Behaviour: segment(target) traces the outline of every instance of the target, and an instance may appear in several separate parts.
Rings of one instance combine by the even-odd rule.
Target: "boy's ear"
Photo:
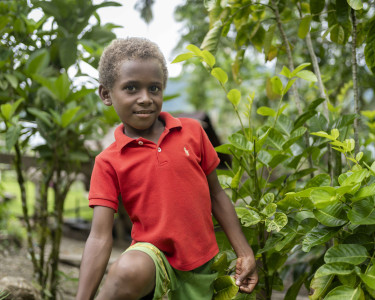
[[[108,89],[102,85],[99,85],[99,90],[98,88],[99,95],[105,105],[110,106],[112,105],[112,103],[109,89]]]

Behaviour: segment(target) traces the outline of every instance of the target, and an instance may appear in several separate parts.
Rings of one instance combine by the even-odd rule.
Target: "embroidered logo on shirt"
[[[185,153],[188,157],[189,156],[189,152],[186,148],[185,146],[184,149]]]

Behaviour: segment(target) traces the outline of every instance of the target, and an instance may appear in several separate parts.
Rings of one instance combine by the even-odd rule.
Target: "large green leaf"
[[[327,263],[342,262],[351,264],[356,265],[363,263],[369,256],[368,252],[367,252],[366,248],[361,245],[355,244],[340,244],[329,248],[324,257],[325,262]]]
[[[238,106],[241,100],[241,92],[237,89],[232,89],[227,93],[227,97],[230,102],[236,107]]]
[[[62,38],[59,44],[59,55],[61,64],[66,70],[77,61],[77,38],[75,37]]]
[[[310,25],[312,20],[312,16],[310,15],[306,15],[308,16],[303,17],[299,25],[298,32],[298,37],[302,39],[304,39],[310,30]]]
[[[19,138],[21,133],[21,129],[20,125],[17,124],[17,125],[10,126],[6,132],[5,140],[6,142],[6,147],[9,152],[14,146],[17,142]]]
[[[372,289],[375,289],[375,267],[373,264],[367,271],[365,274],[361,273],[359,275],[361,279],[366,285]]]
[[[375,74],[375,19],[373,19],[368,26],[369,28],[367,35],[366,44],[364,51],[365,59],[367,65],[370,70]]]
[[[46,50],[48,49],[41,49],[33,52],[30,56],[27,62],[26,61],[25,70],[29,75],[33,74],[38,73],[44,69],[48,66],[50,60],[50,56],[48,51]]]
[[[305,189],[313,187],[328,186],[330,186],[331,179],[329,175],[330,174],[319,174],[317,175],[313,178],[308,181],[305,186]]]
[[[317,278],[325,276],[334,275],[346,275],[351,274],[354,270],[354,265],[346,263],[341,262],[337,262],[335,263],[331,263],[325,264],[318,268],[316,272],[315,273],[315,277]]]
[[[363,8],[363,4],[361,0],[347,0],[348,3],[351,7],[352,8],[355,10],[359,10]]]
[[[286,135],[290,138],[290,134],[293,128],[293,122],[290,117],[287,116],[283,114],[281,114],[278,118],[276,124],[275,123],[275,128],[281,133]]]
[[[320,187],[318,188],[314,188],[311,193],[310,196],[311,199],[317,209],[322,209],[330,205],[331,205],[335,204],[338,200],[335,188],[331,187]]]
[[[236,212],[241,221],[241,223],[243,226],[248,227],[254,225],[258,223],[262,220],[258,213],[252,210],[247,209],[243,207],[236,207]]]
[[[323,299],[322,298],[331,284],[334,277],[334,275],[328,275],[326,276],[315,278],[315,276],[311,282],[310,287],[310,288],[314,290],[313,294],[311,296],[310,294],[310,299],[313,300]]]
[[[235,133],[228,137],[229,142],[235,147],[241,150],[248,151],[253,151],[253,143],[252,143],[246,139],[247,138],[243,135],[238,133]]]
[[[267,218],[265,223],[266,227],[266,230],[269,232],[274,231],[279,232],[288,222],[288,218],[284,213],[276,212],[272,218]]]
[[[324,300],[344,300],[342,299],[349,300],[365,300],[364,294],[362,289],[358,286],[356,289],[346,286],[339,286],[334,289],[328,293]]]
[[[343,181],[340,184],[341,186],[350,185],[358,183],[360,183],[369,176],[370,176],[370,172],[366,169],[362,169],[353,173]]]
[[[343,209],[343,205],[340,203],[335,203],[337,204],[330,205],[322,209],[318,209],[314,210],[314,215],[319,222],[324,225],[330,227],[335,227],[343,225],[348,222],[348,220],[346,216],[346,211]]]
[[[187,52],[189,53],[184,53],[179,55],[171,62],[172,64],[185,61],[195,56],[195,54],[191,52]]]
[[[222,69],[218,67],[215,67],[211,72],[212,76],[214,76],[220,83],[224,85],[228,80],[228,76],[226,72]]]
[[[207,33],[201,45],[201,48],[209,51],[213,53],[215,53],[218,44],[220,40],[222,31],[223,25],[221,20],[217,20],[213,25]]]
[[[215,280],[213,285],[214,285],[215,294],[214,295],[213,300],[225,300],[232,299],[237,293],[239,289],[237,285],[235,283],[235,279],[230,276],[220,276]]]
[[[293,131],[290,137],[283,145],[283,149],[285,150],[287,149],[296,142],[304,135],[307,130],[307,128],[305,127],[300,127]]]
[[[64,112],[61,117],[61,124],[63,128],[66,128],[68,126],[69,126],[76,114],[81,108],[82,107],[78,106],[69,109]]]
[[[359,225],[371,225],[375,224],[375,210],[374,203],[373,199],[363,199],[354,203],[351,210],[348,213],[348,217],[352,224]]]
[[[311,248],[315,246],[322,245],[336,235],[340,228],[315,227],[311,232],[307,233],[305,237],[302,242],[302,249],[304,252],[308,252],[312,249]]]
[[[283,148],[282,147],[285,142],[285,138],[284,137],[280,132],[273,128],[271,128],[267,138],[267,141],[270,145],[278,150],[283,150]]]
[[[351,200],[353,201],[357,201],[364,198],[374,196],[375,194],[375,183],[372,184],[368,186],[362,187],[355,195]]]

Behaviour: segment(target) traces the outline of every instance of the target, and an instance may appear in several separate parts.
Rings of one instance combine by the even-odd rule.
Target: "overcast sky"
[[[170,63],[174,58],[171,52],[177,43],[179,38],[178,31],[181,25],[174,21],[174,10],[176,6],[183,2],[182,0],[169,1],[165,0],[156,0],[153,6],[153,20],[148,26],[140,17],[140,13],[133,9],[137,0],[117,0],[117,2],[122,3],[123,7],[108,7],[99,9],[98,12],[103,23],[112,23],[123,26],[123,28],[114,30],[117,36],[118,37],[122,38],[130,36],[145,37],[157,43],[166,57],[169,71],[171,77],[176,77],[179,73],[181,68],[181,64],[171,65]],[[104,2],[95,0],[94,3],[99,3]]]

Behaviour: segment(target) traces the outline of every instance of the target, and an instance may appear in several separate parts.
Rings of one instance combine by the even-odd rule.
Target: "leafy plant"
[[[238,89],[227,90],[226,85],[228,76],[225,71],[216,65],[215,57],[207,50],[202,50],[193,45],[188,45],[189,52],[177,56],[174,62],[179,62],[196,57],[202,62],[211,75],[218,80],[240,121],[241,129],[228,137],[229,142],[216,148],[218,152],[233,155],[232,165],[219,173],[220,182],[227,191],[236,207],[236,211],[259,262],[260,280],[256,292],[259,297],[271,299],[273,290],[284,290],[282,276],[292,271],[296,280],[286,293],[286,299],[296,298],[301,287],[305,284],[315,290],[312,299],[319,299],[326,295],[327,299],[339,296],[359,298],[372,295],[371,279],[373,275],[372,261],[374,253],[373,241],[374,237],[374,200],[375,190],[373,183],[374,163],[370,168],[364,161],[365,169],[359,165],[364,153],[353,154],[355,143],[353,139],[339,139],[341,131],[345,137],[355,117],[348,115],[333,119],[331,124],[315,110],[325,100],[319,97],[309,105],[306,111],[293,120],[284,113],[283,97],[298,78],[315,82],[317,77],[311,72],[304,69],[310,64],[302,64],[293,70],[283,67],[280,74],[288,79],[284,85],[280,77],[276,76],[271,79],[271,89],[280,99],[276,110],[265,106],[257,108],[257,114],[266,118],[263,126],[255,129],[252,125],[252,108],[255,96],[252,92],[247,98],[245,111],[240,111],[241,93]],[[333,149],[344,155],[350,169],[338,177],[338,186],[331,186],[331,178],[329,174],[320,171],[320,167],[306,167],[308,156],[313,157],[318,163],[324,153],[326,142],[321,138],[328,138]],[[216,259],[214,267],[219,273],[220,287],[217,291],[217,298],[224,290],[228,300],[236,294],[235,286],[229,277],[232,273],[235,256],[223,235],[219,232],[217,238],[221,252]],[[323,129],[337,125],[329,134],[322,130],[311,134],[316,137],[307,149],[302,139],[308,129]],[[320,174],[312,176],[303,183],[302,179],[318,170]],[[367,236],[361,242],[355,238],[359,233]],[[247,127],[242,119],[242,113],[247,118]],[[294,262],[297,258],[299,266]]]

